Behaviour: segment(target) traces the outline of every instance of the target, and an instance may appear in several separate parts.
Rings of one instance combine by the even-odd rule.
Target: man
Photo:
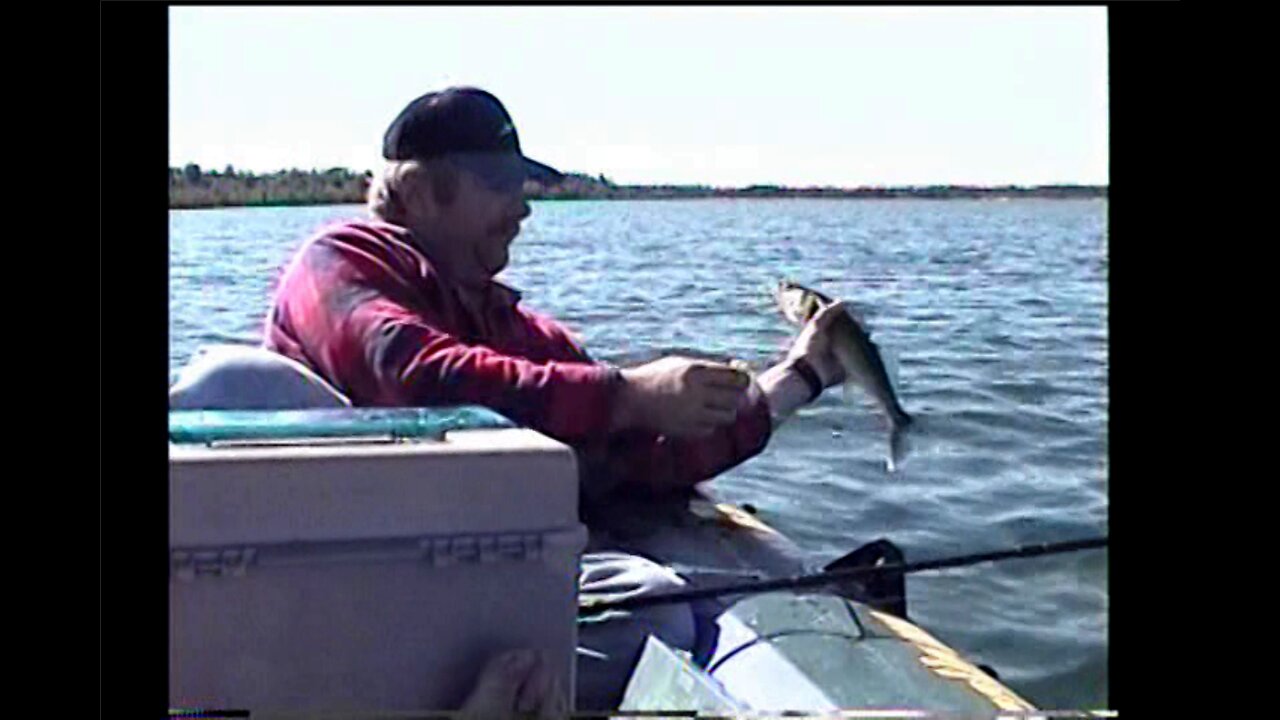
[[[307,367],[355,406],[484,405],[575,448],[586,497],[623,487],[658,493],[689,488],[761,452],[776,424],[844,375],[828,348],[824,329],[844,306],[829,305],[801,332],[785,361],[755,378],[725,364],[669,356],[638,367],[618,369],[593,361],[562,324],[519,306],[520,294],[493,279],[508,263],[510,246],[531,210],[522,193],[527,178],[559,178],[558,171],[524,157],[511,117],[495,96],[476,88],[452,88],[418,97],[395,118],[383,138],[386,166],[369,191],[370,218],[331,225],[305,243],[284,273],[265,324],[266,347]],[[624,624],[604,623],[579,635],[589,651],[592,641],[609,650],[579,656],[578,707],[595,710],[615,707],[645,634]],[[615,597],[676,587],[683,582],[675,574],[641,558],[604,554],[584,559],[582,593]],[[538,663],[512,655],[496,661],[479,684],[472,708],[506,707],[535,672]],[[642,625],[676,644],[687,644],[693,626],[689,614],[660,617],[667,608],[646,616]]]
[[[726,365],[672,356],[621,371],[593,361],[561,324],[519,306],[520,294],[493,279],[508,263],[509,249],[530,209],[522,193],[527,177],[559,177],[559,172],[524,157],[510,116],[494,95],[474,88],[452,88],[418,97],[392,122],[384,137],[383,156],[389,163],[370,191],[371,219],[351,221],[327,228],[304,245],[285,272],[266,322],[266,347],[308,367],[357,405],[407,406],[480,403],[577,449],[586,493],[603,492],[619,485],[659,492],[693,486],[761,452],[777,422],[842,377],[842,369],[827,350],[823,327],[843,306],[830,306],[803,330],[785,361],[755,379]]]

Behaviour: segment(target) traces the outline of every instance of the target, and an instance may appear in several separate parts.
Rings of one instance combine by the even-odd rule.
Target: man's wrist
[[[825,389],[826,385],[814,367],[803,357],[796,357],[789,360],[787,364],[789,370],[794,373],[804,381],[810,392],[807,402],[812,402],[818,398]]]
[[[799,408],[811,402],[811,389],[807,382],[792,368],[789,362],[783,362],[764,371],[757,378],[757,382],[769,408],[775,429]]]

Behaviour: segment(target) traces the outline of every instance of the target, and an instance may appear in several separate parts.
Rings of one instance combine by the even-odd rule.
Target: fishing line
[[[1070,541],[1027,545],[1006,550],[947,557],[910,563],[886,564],[768,580],[675,591],[609,601],[591,601],[580,604],[578,616],[588,616],[612,610],[632,610],[644,607],[692,601],[726,595],[752,594],[777,590],[821,587],[877,573],[899,573],[904,574],[961,567],[1016,558],[1027,558],[1107,547],[1109,535]]]

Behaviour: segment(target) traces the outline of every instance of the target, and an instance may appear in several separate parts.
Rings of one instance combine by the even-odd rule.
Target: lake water
[[[768,289],[785,276],[853,301],[868,320],[875,342],[894,356],[901,402],[919,421],[912,452],[897,474],[885,473],[883,425],[869,405],[832,390],[780,428],[764,453],[713,481],[723,498],[756,506],[762,518],[799,543],[818,564],[878,537],[888,537],[912,560],[1096,535],[1108,532],[1108,454],[1107,205],[1105,200],[749,200],[535,202],[502,280],[523,290],[526,304],[560,319],[580,333],[598,359],[621,361],[681,348],[730,355],[762,368],[783,353],[793,333],[772,307]],[[914,575],[907,582],[913,620],[972,659],[993,666],[1009,686],[1044,709],[1096,709],[1106,707],[1108,647],[1107,553],[1093,551]],[[177,370],[203,342],[257,342],[274,282],[300,240],[323,223],[363,212],[356,206],[171,211],[170,215],[170,365]]]

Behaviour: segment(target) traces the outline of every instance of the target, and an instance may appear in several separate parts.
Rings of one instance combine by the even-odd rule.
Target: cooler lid
[[[505,417],[484,408],[469,406],[448,408],[336,409],[293,411],[175,411],[170,414],[169,490],[170,542],[174,547],[347,540],[542,531],[577,525],[578,475],[575,456],[568,446],[532,430],[516,427]]]

